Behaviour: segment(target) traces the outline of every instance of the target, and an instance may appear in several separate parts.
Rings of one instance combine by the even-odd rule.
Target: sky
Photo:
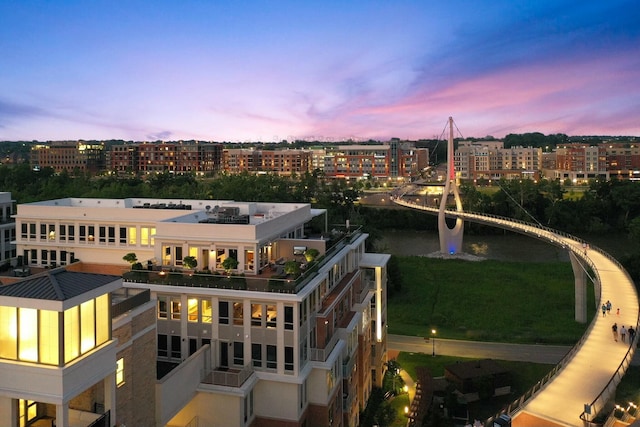
[[[456,135],[465,138],[540,132],[547,134],[640,136],[640,5],[639,1],[493,0],[380,0],[266,1],[186,0],[66,1],[0,0],[0,141],[108,140],[155,141],[195,140],[225,142],[262,142],[300,139],[325,141],[441,138],[451,115],[456,125]]]

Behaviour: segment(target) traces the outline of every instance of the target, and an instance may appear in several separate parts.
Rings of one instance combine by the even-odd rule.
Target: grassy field
[[[574,322],[574,277],[569,263],[530,263],[490,261],[474,262],[458,260],[446,260],[421,257],[397,257],[403,277],[402,289],[388,300],[389,333],[416,336],[429,336],[432,328],[437,330],[438,336],[444,338],[523,343],[574,344],[584,332],[587,325]],[[469,405],[471,418],[486,419],[529,389],[552,369],[554,365],[506,361],[498,361],[513,374],[512,392],[509,396]],[[397,360],[402,368],[415,379],[417,366],[427,366],[435,377],[444,375],[444,366],[469,359],[418,353],[400,353]],[[629,401],[640,402],[640,367],[631,365],[617,390],[616,403],[625,404]],[[588,286],[588,321],[596,314],[593,287]],[[403,404],[398,400],[397,426],[403,422]]]
[[[574,344],[584,332],[587,325],[575,321],[573,272],[569,263],[538,263],[504,262],[488,260],[478,262],[417,257],[398,257],[403,279],[402,289],[388,299],[388,327],[391,334],[418,336],[429,336],[432,329],[436,329],[438,336],[444,338],[523,343]],[[593,286],[588,286],[588,319],[595,314]]]

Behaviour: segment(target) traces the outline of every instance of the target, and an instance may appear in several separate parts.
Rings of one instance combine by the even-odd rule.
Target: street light
[[[437,330],[433,329],[431,331],[433,337],[432,342],[432,356],[435,357],[435,339],[436,331]]]

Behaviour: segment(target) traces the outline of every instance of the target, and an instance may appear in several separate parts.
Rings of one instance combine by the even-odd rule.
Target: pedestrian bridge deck
[[[584,414],[586,404],[591,405],[591,414],[597,414],[611,397],[630,363],[636,346],[630,346],[629,342],[615,341],[612,332],[613,323],[628,328],[631,324],[637,331],[640,309],[638,295],[634,284],[622,266],[605,252],[596,248],[585,249],[582,240],[555,230],[505,218],[467,212],[447,211],[447,216],[460,217],[466,220],[499,227],[534,237],[565,248],[579,258],[582,264],[590,268],[589,275],[595,275],[597,308],[608,300],[612,303],[611,313],[604,317],[599,308],[581,340],[562,363],[563,367],[538,390],[511,412],[513,426],[581,426],[585,424],[581,418]],[[394,199],[396,204],[437,214],[439,209],[423,206],[400,199]]]

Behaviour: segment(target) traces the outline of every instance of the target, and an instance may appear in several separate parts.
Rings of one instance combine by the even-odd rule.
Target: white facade
[[[39,267],[79,259],[83,264],[120,266],[123,271],[130,269],[122,256],[133,251],[143,269],[124,275],[124,287],[150,290],[157,303],[158,360],[178,365],[157,384],[158,406],[156,412],[157,425],[185,426],[194,419],[210,427],[247,426],[259,418],[277,425],[336,426],[357,425],[359,413],[364,409],[372,387],[381,381],[386,360],[386,254],[365,254],[366,234],[350,230],[322,230],[322,235],[310,236],[305,224],[325,211],[311,209],[309,204],[253,203],[227,201],[124,199],[66,199],[20,205],[16,217],[18,254],[23,254],[28,265]],[[299,278],[284,277],[281,267],[289,260],[309,269]],[[319,259],[306,261],[300,252],[309,248],[318,249]],[[223,261],[230,256],[238,261],[237,269],[223,272]],[[182,262],[187,255],[197,258],[196,272],[185,268]],[[178,389],[189,401],[171,398]],[[372,346],[376,348],[375,357],[371,356]]]

